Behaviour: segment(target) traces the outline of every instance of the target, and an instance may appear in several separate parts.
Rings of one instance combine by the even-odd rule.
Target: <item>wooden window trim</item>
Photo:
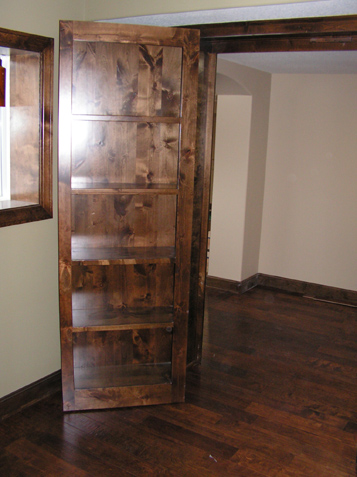
[[[17,49],[36,52],[40,54],[40,78],[39,82],[40,94],[40,116],[39,123],[40,137],[39,160],[39,203],[34,205],[18,206],[11,208],[0,210],[0,227],[8,226],[52,218],[53,216],[53,178],[52,165],[53,161],[52,152],[53,146],[52,142],[53,100],[53,81],[54,59],[54,42],[53,38],[44,37],[36,35],[4,29],[0,28],[0,46]]]

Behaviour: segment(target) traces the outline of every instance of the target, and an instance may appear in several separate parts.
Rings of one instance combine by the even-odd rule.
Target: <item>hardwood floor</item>
[[[145,476],[150,475],[260,477],[264,476],[343,477],[356,476],[357,414],[357,308],[326,303],[258,287],[242,295],[209,288],[202,365],[189,371],[187,382],[187,398],[185,404],[65,414],[61,412],[61,398],[58,393],[0,423],[0,476]]]

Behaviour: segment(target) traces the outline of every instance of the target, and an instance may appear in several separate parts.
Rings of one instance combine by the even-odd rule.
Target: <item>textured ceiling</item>
[[[110,22],[130,23],[163,26],[175,26],[206,23],[259,20],[273,19],[344,15],[357,14],[357,0],[318,0],[300,3],[278,5],[274,5],[274,0],[271,1],[273,5],[267,6],[262,6],[230,8],[166,14],[159,14],[106,20]]]
[[[221,58],[260,70],[272,73],[278,73],[287,74],[291,73],[300,74],[357,74],[357,51],[327,51],[325,52],[300,52],[266,53],[252,53],[230,54],[219,55]]]

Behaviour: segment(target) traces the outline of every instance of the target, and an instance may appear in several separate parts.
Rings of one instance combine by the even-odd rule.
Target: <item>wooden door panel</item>
[[[168,116],[179,117],[180,107],[182,52],[181,48],[158,46],[153,45],[74,41],[73,54],[73,95],[72,110],[74,114],[154,116]]]
[[[96,121],[74,121],[73,127],[72,156],[72,186],[94,186],[100,184],[122,184],[126,185],[163,184],[171,184],[176,187],[179,149],[179,124],[142,122]]]
[[[90,367],[117,366],[123,366],[139,364],[149,364],[166,363],[171,361],[172,336],[171,331],[165,328],[156,328],[152,329],[129,330],[117,331],[89,331],[85,333],[73,333],[74,360],[74,364],[76,368]]]
[[[103,310],[108,311],[139,307],[173,307],[173,264],[152,264],[130,265],[82,266],[75,263],[73,267],[73,293],[72,304],[73,310]]]
[[[171,382],[171,370],[172,330],[168,328],[115,331],[98,331],[83,333],[74,333],[73,338],[74,370],[75,385],[77,389],[96,388],[107,388],[125,386],[162,384]]]
[[[94,248],[98,247],[102,248],[123,247],[171,247],[175,246],[176,206],[176,197],[160,195],[125,195],[89,194],[87,195],[74,195],[72,207],[73,215],[72,221],[73,225],[72,247]],[[86,214],[87,210],[91,210],[91,214]]]

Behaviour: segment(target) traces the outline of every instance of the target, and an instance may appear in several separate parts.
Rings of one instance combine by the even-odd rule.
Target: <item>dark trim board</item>
[[[241,282],[227,279],[210,276],[207,277],[206,285],[209,287],[242,294],[258,285],[257,280],[258,273],[249,278],[242,281]]]
[[[12,393],[0,399],[0,421],[1,421],[14,414],[61,390],[61,371],[59,370],[51,374]]]
[[[336,303],[350,306],[357,307],[357,291],[349,290],[297,280],[258,273],[240,282],[237,281],[214,277],[207,276],[207,286],[238,293],[244,293],[250,289],[259,286],[284,291],[308,298]]]
[[[201,38],[201,51],[220,54],[225,53],[283,51],[296,51],[355,50],[357,45],[357,15],[344,15],[346,16],[326,17],[249,21],[228,23],[195,25],[188,27],[200,29]]]
[[[323,285],[297,280],[262,274],[258,274],[258,285],[268,288],[272,288],[285,291],[309,298],[333,302],[353,306],[357,306],[357,291],[349,290]]]
[[[331,17],[314,17],[281,19],[259,20],[229,22],[225,23],[211,23],[191,25],[186,27],[200,29],[201,37],[207,41],[217,38],[225,38],[229,39],[234,37],[266,35],[292,35],[311,34],[315,37],[316,33],[320,33],[324,35],[333,33],[340,34],[356,33],[357,15],[342,15]]]
[[[215,101],[216,61],[218,56],[201,52],[199,64],[199,79],[198,104],[206,103],[206,108],[198,108],[197,133],[197,150],[195,167],[193,229],[192,236],[191,261],[190,299],[188,328],[188,336],[187,363],[196,362],[201,360],[202,351],[203,319],[196,319],[204,316],[205,285],[207,260],[207,241],[209,225],[209,202],[211,174],[211,162],[205,160],[206,154],[211,155],[212,149],[213,124],[209,119],[214,116]]]

